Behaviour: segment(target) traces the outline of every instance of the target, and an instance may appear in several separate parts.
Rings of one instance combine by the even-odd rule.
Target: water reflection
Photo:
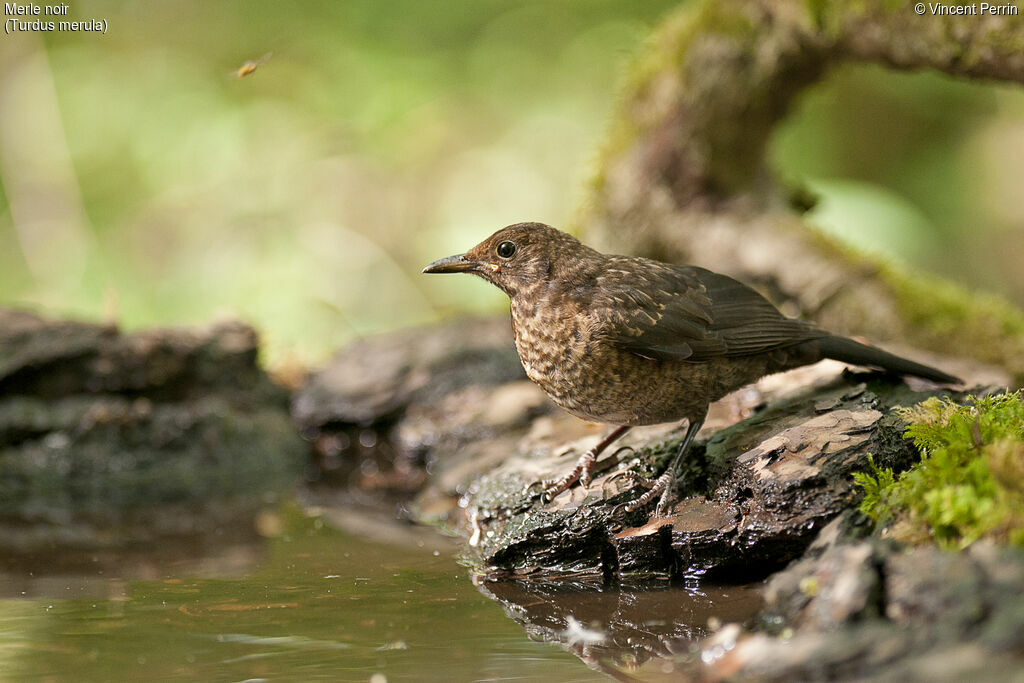
[[[713,627],[726,622],[748,622],[760,606],[759,593],[752,587],[702,586],[692,583],[649,582],[633,586],[607,588],[573,581],[509,581],[479,582],[482,593],[502,604],[510,617],[522,626],[531,639],[559,643],[582,660],[589,667],[619,680],[634,680],[626,671],[639,672],[645,680],[658,673],[671,673],[677,664],[693,658],[696,642],[707,635]]]
[[[624,668],[646,680],[657,677],[665,665],[657,659],[686,650],[693,639],[704,633],[710,613],[725,621],[744,618],[749,612],[749,591],[698,591],[674,586],[612,590],[566,583],[486,583],[478,591],[455,560],[456,545],[436,532],[346,510],[310,510],[288,505],[274,525],[265,519],[257,531],[229,533],[177,543],[163,542],[146,552],[68,556],[57,554],[3,560],[0,575],[0,669],[5,679],[116,680],[123,678],[225,680],[265,678],[352,680],[480,680],[583,681],[604,679],[579,662],[618,678]],[[649,659],[653,665],[635,669]]]

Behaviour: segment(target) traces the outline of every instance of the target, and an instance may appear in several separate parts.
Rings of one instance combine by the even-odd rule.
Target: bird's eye
[[[512,242],[506,241],[499,244],[496,250],[497,255],[502,258],[505,259],[511,258],[514,254],[516,250],[516,245]]]

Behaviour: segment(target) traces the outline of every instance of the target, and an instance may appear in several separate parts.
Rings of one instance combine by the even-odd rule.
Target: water
[[[667,586],[655,591],[605,591],[569,584],[484,584],[477,586],[454,558],[457,546],[431,529],[420,529],[340,510],[310,515],[291,505],[257,521],[263,535],[226,535],[158,548],[155,552],[9,560],[0,576],[0,680],[198,680],[473,681],[482,680],[575,681],[608,680],[601,670],[618,676],[625,665],[640,666],[632,675],[657,679],[670,660],[659,660],[704,631],[709,612],[721,604],[726,618],[750,613],[750,591],[711,592]]]

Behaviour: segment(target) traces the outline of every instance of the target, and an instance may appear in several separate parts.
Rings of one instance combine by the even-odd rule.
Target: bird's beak
[[[479,264],[475,261],[466,259],[465,254],[458,254],[441,259],[434,262],[425,267],[422,272],[430,274],[435,273],[451,273],[466,272],[474,270]]]

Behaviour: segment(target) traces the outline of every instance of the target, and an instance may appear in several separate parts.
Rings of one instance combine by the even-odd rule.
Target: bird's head
[[[546,281],[570,263],[585,255],[596,254],[573,237],[550,226],[540,223],[519,223],[501,229],[465,253],[438,260],[425,267],[423,273],[444,273],[467,272],[475,274],[497,286],[511,297]]]

